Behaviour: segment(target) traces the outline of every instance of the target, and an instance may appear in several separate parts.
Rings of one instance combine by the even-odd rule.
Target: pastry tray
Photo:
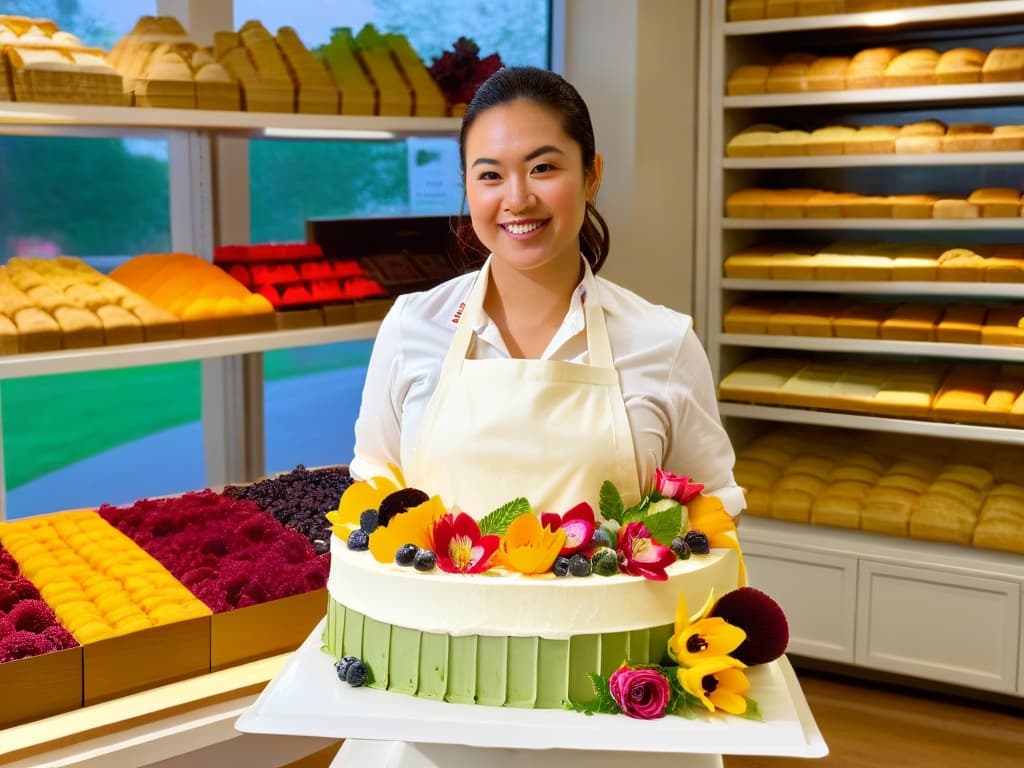
[[[515,749],[559,749],[590,750],[614,743],[616,750],[640,752],[821,757],[829,752],[786,657],[749,670],[751,691],[763,714],[763,722],[718,715],[689,719],[672,715],[658,720],[636,720],[620,715],[587,715],[565,710],[544,710],[452,704],[366,688],[353,688],[337,680],[332,659],[321,650],[322,620],[250,707],[238,719],[235,726],[240,732],[393,741]]]

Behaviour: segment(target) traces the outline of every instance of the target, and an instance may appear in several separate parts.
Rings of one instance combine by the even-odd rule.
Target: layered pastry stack
[[[387,297],[385,289],[368,275],[359,263],[353,260],[326,259],[320,246],[314,243],[286,243],[243,246],[220,246],[215,249],[214,263],[253,292],[266,298],[277,311],[278,327],[297,327],[341,323],[370,318],[362,312],[363,306],[357,303]]]
[[[283,54],[270,34],[258,21],[247,21],[238,32],[222,31],[214,34],[214,56],[241,85],[245,109],[249,111],[272,112],[296,112],[296,92],[304,87],[301,83],[296,87]],[[305,85],[306,97],[301,105],[310,111],[337,113],[337,92],[332,83],[326,83],[315,75],[315,70],[304,67],[297,73],[313,80]],[[297,55],[297,37],[287,36],[293,55]]]
[[[134,257],[111,272],[111,278],[141,295],[179,320],[185,337],[191,337],[261,331],[276,328],[273,307],[264,297],[250,292],[245,286],[211,263],[191,254],[172,253],[168,254],[147,254]]]
[[[959,247],[932,244],[838,241],[823,247],[806,244],[771,244],[755,245],[727,257],[724,263],[725,277],[736,278],[792,280],[847,280],[985,282],[1010,283],[1024,282],[1024,246],[1017,244],[976,244]]]
[[[86,104],[125,105],[121,75],[108,63],[102,50],[85,46],[72,34],[62,31],[50,20],[4,15],[0,19],[0,75],[4,81],[0,88],[0,98],[31,102],[35,101]]]
[[[1024,197],[1019,189],[1008,188],[983,188],[975,190],[963,197],[929,194],[867,195],[851,192],[835,192],[812,188],[771,189],[748,188],[734,192],[726,198],[725,213],[730,218],[784,219],[805,218],[885,218],[908,219],[928,218],[943,219],[1016,218],[1024,217]]]
[[[972,48],[955,48],[941,52],[930,48],[899,49],[891,47],[878,47],[861,50],[852,56],[820,56],[798,51],[792,51],[769,63],[749,64],[737,67],[727,78],[726,93],[730,96],[878,88],[1024,81],[1024,47],[997,47],[988,51]]]
[[[949,365],[943,363],[821,360],[815,361],[784,357],[765,357],[744,361],[724,377],[718,386],[721,400],[849,412],[868,415],[1015,427],[1024,427],[1024,377],[1014,365],[999,366]],[[921,322],[911,317],[890,319],[893,328],[912,328]]]
[[[744,487],[748,514],[797,522],[834,526],[937,541],[944,541],[1024,553],[1024,485],[1020,484],[1019,466],[1024,457],[1019,450],[1002,445],[998,452],[971,451],[971,460],[940,446],[930,451],[921,441],[894,435],[849,435],[830,430],[790,429],[766,433],[738,451],[735,474],[738,483]],[[994,457],[988,461],[977,460],[986,454]]]
[[[35,352],[82,347],[175,339],[182,335],[180,320],[141,296],[72,257],[60,257],[54,260],[13,258],[5,267],[0,267],[0,350],[4,354]]]
[[[1024,125],[994,126],[982,123],[945,124],[936,120],[924,120],[899,126],[874,125],[860,126],[829,125],[811,130],[787,129],[771,124],[754,124],[736,135],[726,144],[726,157],[771,157],[956,152],[997,151],[1024,151]]]
[[[729,308],[723,316],[723,331],[730,333],[806,336],[1019,346],[1024,345],[1024,305],[980,304],[974,303],[932,304],[920,302],[890,303],[857,300],[845,297],[807,298],[773,297],[765,299],[748,299]]]

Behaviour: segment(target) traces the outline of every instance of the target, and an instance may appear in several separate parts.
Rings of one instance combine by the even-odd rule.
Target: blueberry
[[[563,556],[558,556],[555,561],[552,567],[553,574],[560,577],[568,575],[570,566],[570,558]]]
[[[616,552],[609,548],[601,548],[594,553],[591,559],[591,569],[593,574],[604,576],[611,576],[618,573],[618,565]]]
[[[698,530],[690,530],[685,537],[685,541],[692,553],[701,555],[709,553],[710,547],[708,538],[706,534]]]
[[[347,667],[346,674],[346,680],[352,687],[361,687],[367,680],[369,671],[365,663],[361,659],[356,659]]]
[[[357,657],[351,656],[346,656],[336,662],[335,666],[338,677],[341,681],[346,681],[347,672],[351,664],[358,660]]]
[[[690,548],[686,540],[680,536],[675,537],[670,544],[670,549],[677,555],[678,559],[683,560],[689,559],[691,552]]]
[[[361,528],[350,533],[347,543],[349,549],[355,551],[364,551],[368,549],[369,538],[369,534],[362,530]]]
[[[416,570],[424,572],[432,570],[436,565],[436,555],[433,551],[425,549],[420,549],[414,554],[413,566]]]
[[[609,531],[603,528],[596,528],[591,539],[591,545],[594,549],[601,547],[613,547],[614,543],[610,534]]]
[[[377,528],[379,524],[378,510],[370,508],[363,511],[360,515],[360,529],[368,534],[374,532]]]
[[[580,577],[586,577],[591,575],[591,560],[581,553],[577,553],[570,558],[569,565],[569,571],[573,576]]]
[[[399,547],[395,555],[395,562],[400,566],[412,566],[417,555],[420,551],[419,547],[411,543],[405,544]]]

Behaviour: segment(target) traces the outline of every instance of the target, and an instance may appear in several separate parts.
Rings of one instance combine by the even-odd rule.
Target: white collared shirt
[[[657,467],[705,484],[705,492],[718,496],[732,516],[738,515],[745,505],[743,494],[733,478],[734,451],[719,418],[714,386],[707,357],[688,316],[649,302],[628,290],[598,277],[601,301],[633,438],[641,489],[652,489]],[[372,352],[355,429],[355,455],[349,469],[356,479],[385,474],[388,462],[408,467],[422,416],[435,387],[464,302],[478,272],[456,277],[428,291],[400,296],[382,322]],[[583,283],[575,291],[565,318],[540,359],[589,364],[583,309]],[[483,313],[469,355],[474,359],[506,359],[510,356],[497,326]]]

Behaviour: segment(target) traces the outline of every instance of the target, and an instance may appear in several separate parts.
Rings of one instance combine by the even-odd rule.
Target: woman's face
[[[581,146],[564,132],[559,116],[549,108],[529,100],[521,99],[483,111],[469,129],[465,140],[466,192],[473,227],[482,244],[494,254],[494,258],[517,270],[528,271],[555,264],[573,263],[579,260],[579,235],[584,219],[586,201],[596,192],[600,173],[599,159],[591,175],[584,174]]]

